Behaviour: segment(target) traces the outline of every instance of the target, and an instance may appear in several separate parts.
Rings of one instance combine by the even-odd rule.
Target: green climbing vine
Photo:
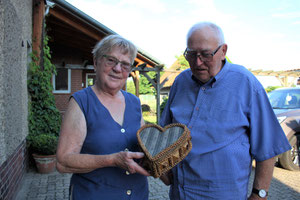
[[[52,135],[57,137],[59,134],[61,118],[60,114],[55,104],[55,100],[54,96],[52,92],[53,88],[51,81],[52,74],[56,74],[56,70],[55,65],[51,64],[50,58],[51,60],[50,49],[48,45],[49,37],[45,35],[44,40],[42,61],[40,65],[37,63],[40,63],[37,54],[37,52],[33,52],[31,55],[32,60],[29,65],[28,76],[28,80],[27,84],[28,86],[29,100],[29,104],[28,108],[29,114],[28,118],[29,122],[29,134],[27,138],[29,142],[36,136],[43,134]]]

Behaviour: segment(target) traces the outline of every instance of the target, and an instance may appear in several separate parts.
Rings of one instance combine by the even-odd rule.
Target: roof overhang
[[[90,65],[92,62],[92,56],[91,52],[95,44],[104,37],[111,34],[118,34],[99,22],[78,9],[69,3],[63,0],[47,0],[46,21],[46,27],[50,36],[50,42],[71,48],[79,49],[83,54],[83,60],[87,60]],[[154,58],[144,51],[138,48],[138,53],[137,57],[134,61],[139,65],[145,63],[147,64],[147,67],[153,67],[157,65],[161,65],[161,62]]]

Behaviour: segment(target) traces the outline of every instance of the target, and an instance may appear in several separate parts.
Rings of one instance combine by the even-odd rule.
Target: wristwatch
[[[256,194],[261,198],[263,198],[267,197],[268,193],[267,191],[263,189],[259,189],[253,188],[252,193]]]

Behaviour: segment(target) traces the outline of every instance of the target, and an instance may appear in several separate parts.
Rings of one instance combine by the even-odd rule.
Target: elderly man
[[[290,146],[275,116],[263,87],[251,72],[242,66],[229,63],[225,57],[227,50],[222,30],[214,23],[202,22],[193,26],[187,34],[187,46],[184,55],[190,65],[190,69],[183,71],[176,79],[171,89],[168,102],[161,117],[160,125],[164,126],[171,123],[183,123],[190,129],[193,147],[189,155],[170,172],[167,177],[162,177],[165,183],[170,181],[171,185],[170,194],[170,199],[193,200],[205,199],[240,200],[247,199],[247,193],[253,158],[256,162],[255,175],[252,192],[248,199],[267,199],[268,191],[272,177],[274,165],[274,157],[290,149]]]

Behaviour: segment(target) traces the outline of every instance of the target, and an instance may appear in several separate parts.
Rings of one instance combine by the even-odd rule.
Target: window
[[[57,71],[57,75],[53,75],[53,79],[52,77],[53,83],[53,93],[70,93],[71,91],[71,69],[59,68],[57,68],[56,71]]]
[[[96,74],[94,73],[87,73],[86,76],[86,87],[91,86],[95,84],[96,76]]]

